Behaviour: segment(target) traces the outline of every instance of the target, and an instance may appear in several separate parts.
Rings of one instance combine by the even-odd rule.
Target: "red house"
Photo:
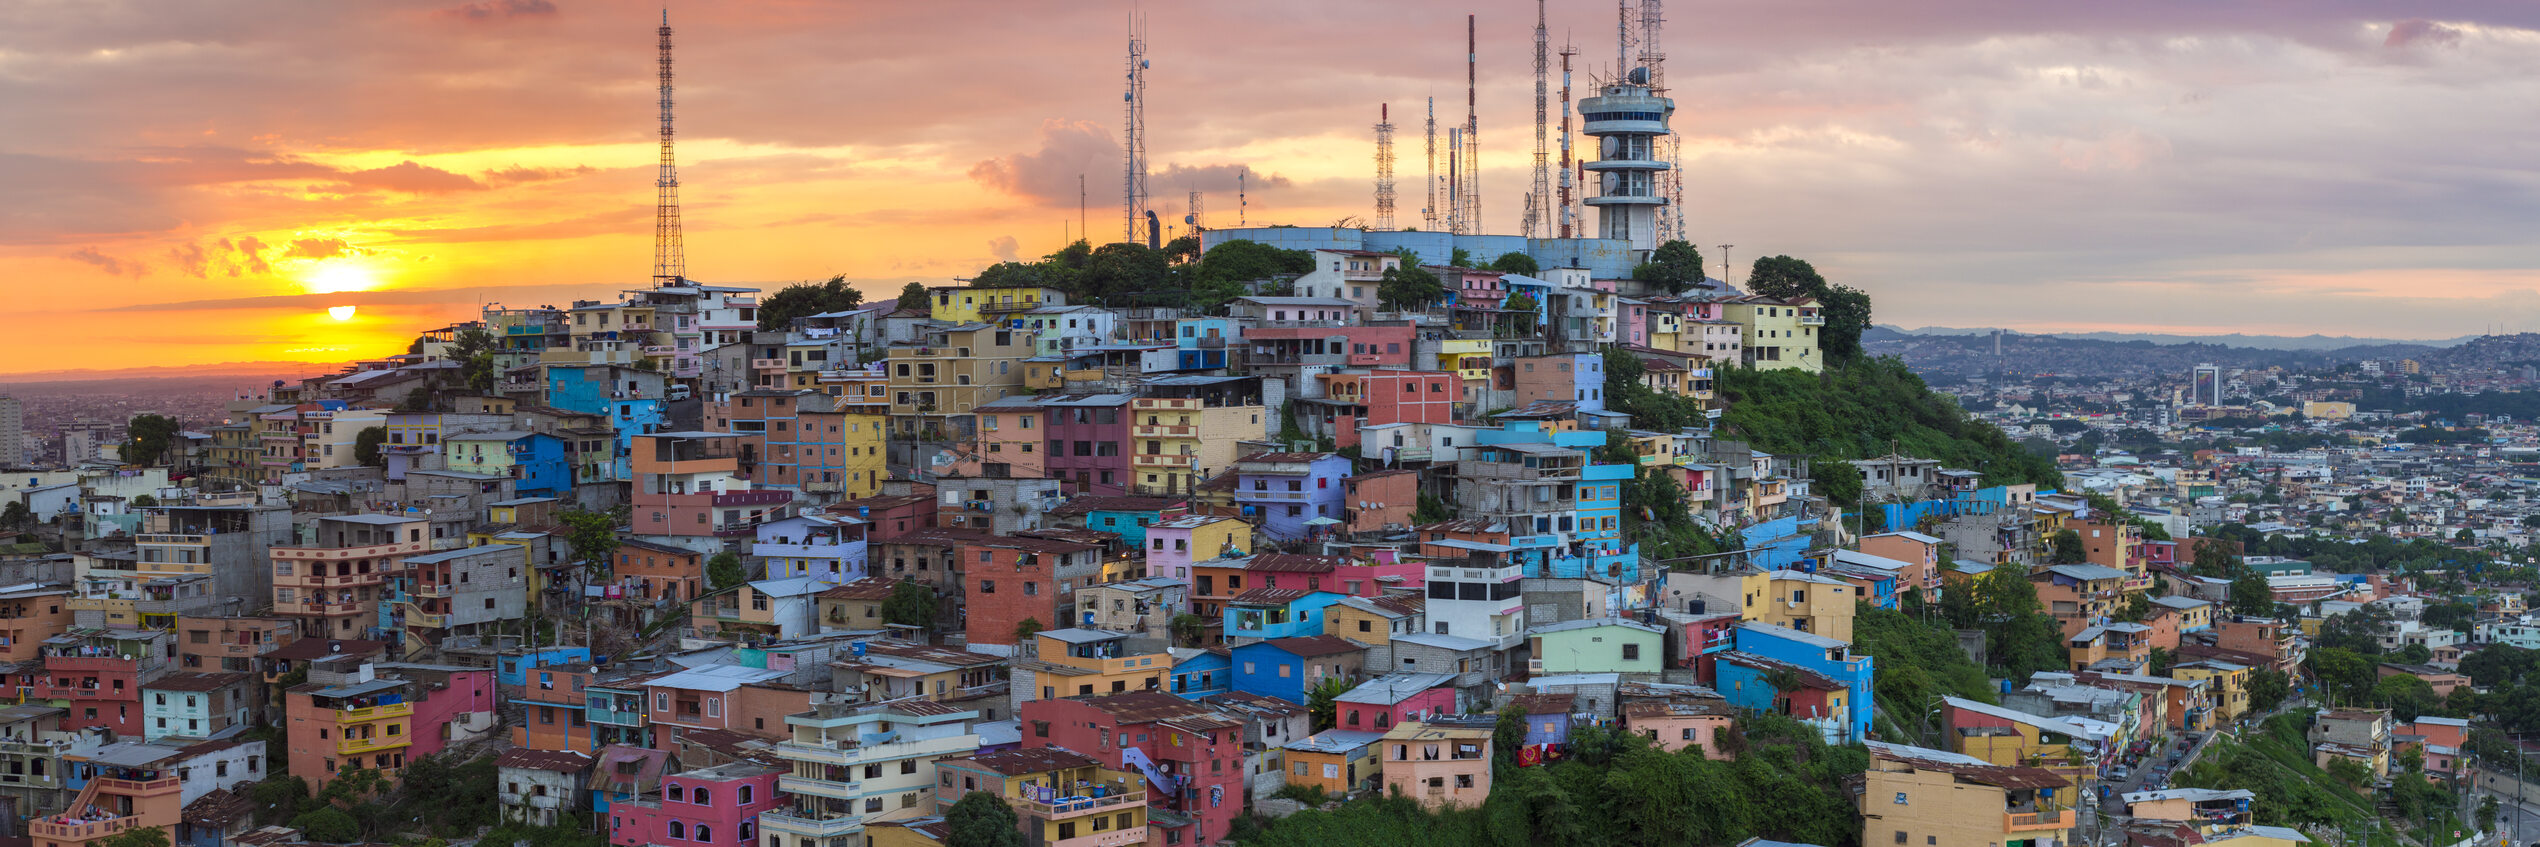
[[[1734,647],[1734,633],[1742,618],[1736,613],[1719,613],[1704,615],[1692,615],[1669,613],[1662,617],[1671,637],[1679,642],[1677,666],[1695,669],[1698,684],[1709,686],[1716,685],[1716,660]]]
[[[1073,591],[1099,583],[1104,559],[1100,545],[1033,537],[990,537],[963,544],[955,554],[964,586],[964,626],[969,646],[1001,654],[1018,643],[1017,627],[1029,619],[1044,629],[1063,627],[1076,603]]]
[[[1390,526],[1409,527],[1417,502],[1419,476],[1415,471],[1397,469],[1358,474],[1344,480],[1343,531],[1351,533],[1377,531]]]
[[[1337,729],[1358,732],[1387,732],[1396,724],[1419,721],[1428,716],[1457,713],[1454,673],[1392,673],[1367,681],[1335,699]]]
[[[841,500],[823,509],[829,515],[858,517],[870,521],[867,538],[868,543],[876,543],[918,531],[937,527],[938,508],[929,485],[927,493],[871,497]]]
[[[1061,747],[1096,759],[1104,767],[1142,772],[1148,780],[1150,808],[1175,812],[1175,816],[1152,816],[1150,844],[1205,846],[1223,839],[1232,820],[1245,811],[1243,725],[1202,705],[1161,691],[1137,691],[1107,696],[1032,700],[1021,706],[1022,743],[1025,748]]]

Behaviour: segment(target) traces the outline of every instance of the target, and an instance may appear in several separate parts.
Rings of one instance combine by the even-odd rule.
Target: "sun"
[[[377,287],[379,281],[369,269],[349,262],[332,261],[321,264],[308,278],[307,283],[312,293],[325,294],[366,291]]]
[[[342,305],[328,308],[327,313],[333,319],[340,322],[350,320],[356,315],[357,307],[352,305]]]

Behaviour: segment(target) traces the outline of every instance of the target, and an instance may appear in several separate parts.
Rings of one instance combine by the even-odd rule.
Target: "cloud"
[[[558,13],[558,7],[548,0],[485,0],[438,11],[438,15],[470,21],[486,21],[527,17],[552,17]]]
[[[990,251],[1000,262],[1013,262],[1018,261],[1018,242],[1012,235],[1004,235],[992,239],[987,243]]]
[[[316,238],[314,239],[295,239],[284,254],[286,258],[298,258],[316,260],[321,260],[342,255],[359,255],[366,251],[350,246],[346,240],[339,238]]]
[[[1172,164],[1160,171],[1150,173],[1149,183],[1157,194],[1169,194],[1173,190],[1186,191],[1195,190],[1210,193],[1234,193],[1240,188],[1255,192],[1271,189],[1284,189],[1291,186],[1291,180],[1285,176],[1255,172],[1248,165],[1230,164],[1191,166]],[[1248,178],[1238,178],[1249,173]]]
[[[1080,185],[1091,193],[1095,175],[1110,174],[1116,179],[1124,157],[1120,146],[1103,127],[1088,121],[1049,119],[1038,129],[1036,150],[975,163],[968,175],[980,184],[998,192],[1044,204],[1077,200]]]
[[[341,305],[371,306],[464,304],[472,307],[491,298],[531,301],[558,296],[557,302],[569,302],[572,295],[591,293],[588,286],[561,286],[549,284],[533,284],[484,288],[386,289],[369,291],[252,296],[138,303],[97,309],[106,312],[167,312],[257,310],[283,310],[306,311]]]
[[[444,243],[570,239],[595,235],[640,233],[649,239],[652,231],[648,225],[657,210],[652,205],[622,207],[617,210],[558,220],[443,228],[413,227],[390,229],[387,233],[407,242]]]
[[[483,182],[489,185],[508,185],[558,180],[593,173],[598,169],[588,165],[580,165],[570,168],[535,168],[515,165],[511,167],[486,171],[481,174]]]
[[[397,165],[341,173],[344,184],[359,187],[420,194],[434,194],[461,191],[484,190],[486,186],[468,177],[408,160]]]
[[[261,253],[269,247],[253,236],[243,236],[233,243],[229,238],[222,238],[219,243],[223,251],[234,254],[235,264],[229,268],[228,275],[234,277],[239,276],[241,268],[257,275],[269,274],[272,269]]]
[[[168,257],[183,273],[198,278],[208,278],[209,259],[206,253],[200,245],[190,242],[167,250]]]
[[[128,274],[135,277],[144,276],[147,271],[146,267],[138,262],[105,255],[92,246],[69,254],[66,258],[92,265],[113,276],[124,276]]]
[[[2435,46],[2456,47],[2460,45],[2463,35],[2460,30],[2443,24],[2423,19],[2408,19],[2394,23],[2383,43],[2384,48],[2401,48],[2421,43]]]

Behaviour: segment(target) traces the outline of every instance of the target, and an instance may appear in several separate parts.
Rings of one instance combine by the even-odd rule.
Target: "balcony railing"
[[[1196,435],[1196,427],[1188,425],[1138,425],[1132,427],[1132,436],[1137,437],[1190,437]]]
[[[29,824],[28,832],[33,839],[46,842],[85,842],[117,834],[138,827],[140,819],[136,816],[125,816],[102,820],[70,823],[60,823],[53,817],[41,818]]]
[[[2012,832],[2032,830],[2059,830],[2072,828],[2073,816],[2070,809],[2056,812],[2006,812],[2004,828],[2006,832]]]
[[[813,779],[790,775],[784,775],[779,777],[778,790],[789,794],[810,795],[840,799],[857,799],[861,793],[861,783]]]
[[[760,813],[759,819],[763,828],[815,838],[824,838],[861,832],[864,828],[861,817],[851,813],[825,815],[789,810],[769,810]]]
[[[338,724],[363,722],[385,718],[400,717],[409,717],[412,713],[412,704],[398,703],[371,707],[338,709],[336,715]]]
[[[382,735],[365,738],[344,738],[337,741],[338,754],[351,755],[410,746],[411,738],[405,735],[389,736]]]

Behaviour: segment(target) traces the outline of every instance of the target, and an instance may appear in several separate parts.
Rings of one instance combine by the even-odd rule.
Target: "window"
[[[667,787],[667,796],[668,800],[676,802],[684,802],[684,786],[674,783]]]
[[[669,837],[676,838],[684,838],[686,834],[685,830],[685,826],[683,822],[674,820],[668,823],[667,830]]]
[[[1622,647],[1622,658],[1627,661],[1639,660],[1640,645],[1636,644],[1624,644]]]
[[[1908,837],[1906,832],[1900,830],[1894,832],[1894,843],[1899,844],[1904,844],[1908,843]]]

